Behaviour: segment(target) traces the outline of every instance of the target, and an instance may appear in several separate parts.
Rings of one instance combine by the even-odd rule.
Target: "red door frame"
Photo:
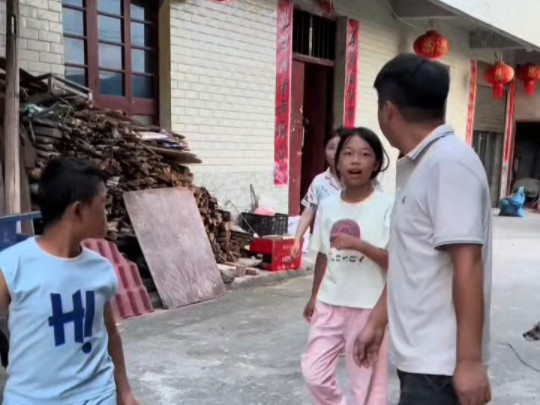
[[[344,120],[344,125],[347,127],[354,127],[356,118],[357,97],[359,58],[359,35],[360,25],[358,21],[352,19],[348,19],[347,22],[346,66],[345,83],[345,97]]]
[[[289,215],[299,215],[301,195],[302,154],[303,141],[304,135],[304,96],[305,74],[306,64],[299,61],[293,60],[292,64],[291,91],[291,101],[290,106],[291,110],[290,127],[290,151],[289,200]]]
[[[277,39],[276,62],[276,100],[274,154],[274,185],[279,186],[287,186],[289,182],[289,145],[291,125],[291,86],[293,57],[292,46],[293,16],[293,0],[278,0],[277,13]],[[359,53],[359,36],[360,24],[357,20],[348,19],[347,26],[346,69],[344,123],[348,126],[354,126],[356,113],[358,83]]]
[[[475,60],[471,60],[471,76],[469,92],[469,99],[468,112],[466,132],[466,141],[469,146],[472,146],[473,140],[474,127],[474,123],[476,104],[477,95],[478,77],[478,62]]]
[[[515,78],[510,85],[508,93],[508,99],[506,120],[505,147],[504,145],[502,182],[501,187],[502,195],[506,195],[511,191],[510,189],[512,181],[515,140],[515,113],[516,83]]]
[[[278,0],[277,33],[276,68],[276,105],[275,116],[274,184],[277,186],[287,186],[289,179],[289,152],[291,85],[292,71],[292,46],[293,12],[293,0]]]

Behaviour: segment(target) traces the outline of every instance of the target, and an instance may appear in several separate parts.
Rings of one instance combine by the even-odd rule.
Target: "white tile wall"
[[[62,11],[61,0],[20,0],[20,67],[34,74],[54,73],[64,75],[64,54],[62,31]],[[0,55],[5,55],[5,0],[0,0]]]
[[[172,101],[173,127],[188,136],[194,151],[202,157],[204,164],[194,168],[198,183],[206,185],[223,200],[231,199],[241,207],[249,205],[249,183],[256,183],[258,193],[272,196],[283,210],[287,209],[287,188],[274,188],[272,179],[273,159],[275,72],[276,0],[237,0],[229,4],[188,0],[184,2],[172,2],[171,22],[172,48]],[[425,31],[425,23],[419,22],[413,27],[395,19],[386,1],[362,0],[335,0],[335,11],[340,14],[360,20],[360,51],[357,125],[367,126],[378,132],[376,93],[373,88],[373,81],[380,68],[390,59],[400,52],[411,51],[414,39]],[[470,61],[472,57],[484,59],[484,55],[472,54],[468,47],[468,33],[460,28],[446,24],[437,24],[436,28],[450,39],[451,51],[443,62],[449,65],[452,79],[447,118],[461,137],[465,138],[470,82]],[[392,193],[395,183],[395,168],[393,164],[381,180],[384,189]],[[316,1],[299,0],[295,3],[308,10],[316,9]],[[396,151],[390,151],[394,163],[396,156]]]
[[[279,209],[286,211],[288,188],[278,188],[273,185],[276,30],[276,0],[241,0],[226,4],[209,1],[188,0],[184,2],[171,1],[171,31],[172,127],[187,136],[193,149],[204,161],[203,165],[193,167],[197,183],[206,186],[222,200],[233,200],[240,208],[246,208],[250,202],[249,183],[256,184],[256,191],[275,200]]]
[[[210,1],[188,0],[170,0],[171,62],[171,120],[173,128],[187,136],[193,149],[203,160],[205,164],[193,166],[197,183],[206,186],[223,201],[232,200],[240,209],[247,208],[250,202],[249,185],[253,183],[259,195],[273,199],[280,210],[287,211],[288,187],[275,187],[273,183],[276,33],[277,0],[239,0],[226,4]],[[393,18],[387,0],[335,0],[335,10],[340,15],[347,15],[360,21],[360,52],[357,124],[367,126],[378,132],[376,95],[372,85],[378,71],[387,61],[400,52],[411,51],[414,39],[425,31],[424,22],[418,22],[411,26]],[[62,13],[61,0],[21,0],[21,67],[35,73],[63,73]],[[468,33],[459,27],[438,22],[436,28],[450,39],[451,53],[442,61],[450,67],[452,82],[447,117],[460,136],[465,137],[470,77],[470,59],[474,57],[491,61],[492,55],[473,54],[468,48]],[[494,16],[504,0],[471,3],[491,3],[474,10],[489,16]],[[381,178],[384,189],[391,192],[395,182],[395,168],[393,164],[390,170]],[[5,0],[0,0],[0,26],[5,26]],[[298,0],[297,4],[313,9],[316,2],[309,0]],[[0,54],[4,53],[5,35],[0,31]],[[454,0],[455,5],[469,3],[464,0]],[[397,153],[390,151],[393,161]]]
[[[393,57],[402,52],[412,52],[412,44],[417,37],[425,32],[426,27],[424,22],[410,23],[405,23],[394,18],[388,2],[384,1],[360,0],[351,0],[343,1],[336,0],[335,5],[336,12],[356,19],[360,21],[359,81],[356,124],[369,127],[381,135],[377,119],[377,96],[373,87],[373,83],[377,74],[384,64]],[[454,26],[442,23],[436,23],[436,29],[449,38],[451,49],[449,54],[441,61],[449,66],[452,81],[447,110],[447,121],[455,127],[458,135],[464,139],[466,130],[470,80],[470,70],[472,54],[468,48],[468,33]],[[395,161],[398,153],[385,142],[387,148],[392,158],[391,168],[380,178],[383,189],[388,192],[393,192],[395,185]]]

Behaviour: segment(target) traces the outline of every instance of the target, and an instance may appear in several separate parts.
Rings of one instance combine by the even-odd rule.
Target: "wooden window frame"
[[[142,20],[135,18],[131,19],[131,0],[121,0],[122,11],[120,16],[98,10],[97,0],[85,0],[82,7],[75,6],[63,3],[63,9],[69,9],[83,12],[83,16],[86,26],[86,31],[84,36],[73,35],[64,33],[64,37],[77,39],[85,41],[86,64],[82,65],[70,63],[65,64],[66,68],[85,68],[87,73],[87,85],[93,92],[96,107],[120,110],[130,116],[150,116],[158,120],[159,91],[158,74],[158,64],[155,64],[151,73],[133,71],[132,50],[151,51],[154,60],[159,60],[158,21],[158,7],[150,7],[150,19]],[[99,68],[99,43],[122,47],[123,69]],[[100,71],[118,73],[123,74],[124,96],[114,96],[101,94],[99,75]],[[111,17],[120,20],[122,25],[122,42],[116,42],[99,39],[99,16]],[[152,43],[150,47],[132,44],[131,29],[131,23],[142,23],[146,26],[150,26]],[[152,98],[140,98],[134,97],[133,81],[134,77],[152,77],[154,93]]]

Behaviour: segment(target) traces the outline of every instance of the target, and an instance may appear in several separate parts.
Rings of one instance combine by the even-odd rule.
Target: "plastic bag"
[[[523,208],[525,201],[525,192],[524,187],[520,187],[516,193],[501,199],[499,206],[500,210],[499,216],[519,217],[523,217],[525,213]]]

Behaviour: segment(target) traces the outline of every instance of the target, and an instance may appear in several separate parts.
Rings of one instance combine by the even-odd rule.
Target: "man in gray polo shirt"
[[[369,365],[378,349],[388,321],[392,346],[392,359],[398,369],[401,385],[400,405],[483,405],[491,400],[490,385],[486,370],[488,355],[491,279],[491,208],[489,188],[484,168],[473,150],[456,137],[452,128],[443,124],[450,80],[448,70],[442,65],[411,54],[403,54],[388,62],[379,73],[374,85],[379,97],[379,122],[386,139],[403,154],[397,165],[397,187],[389,247],[388,298],[382,297],[368,324],[356,342],[357,360],[360,364]]]

